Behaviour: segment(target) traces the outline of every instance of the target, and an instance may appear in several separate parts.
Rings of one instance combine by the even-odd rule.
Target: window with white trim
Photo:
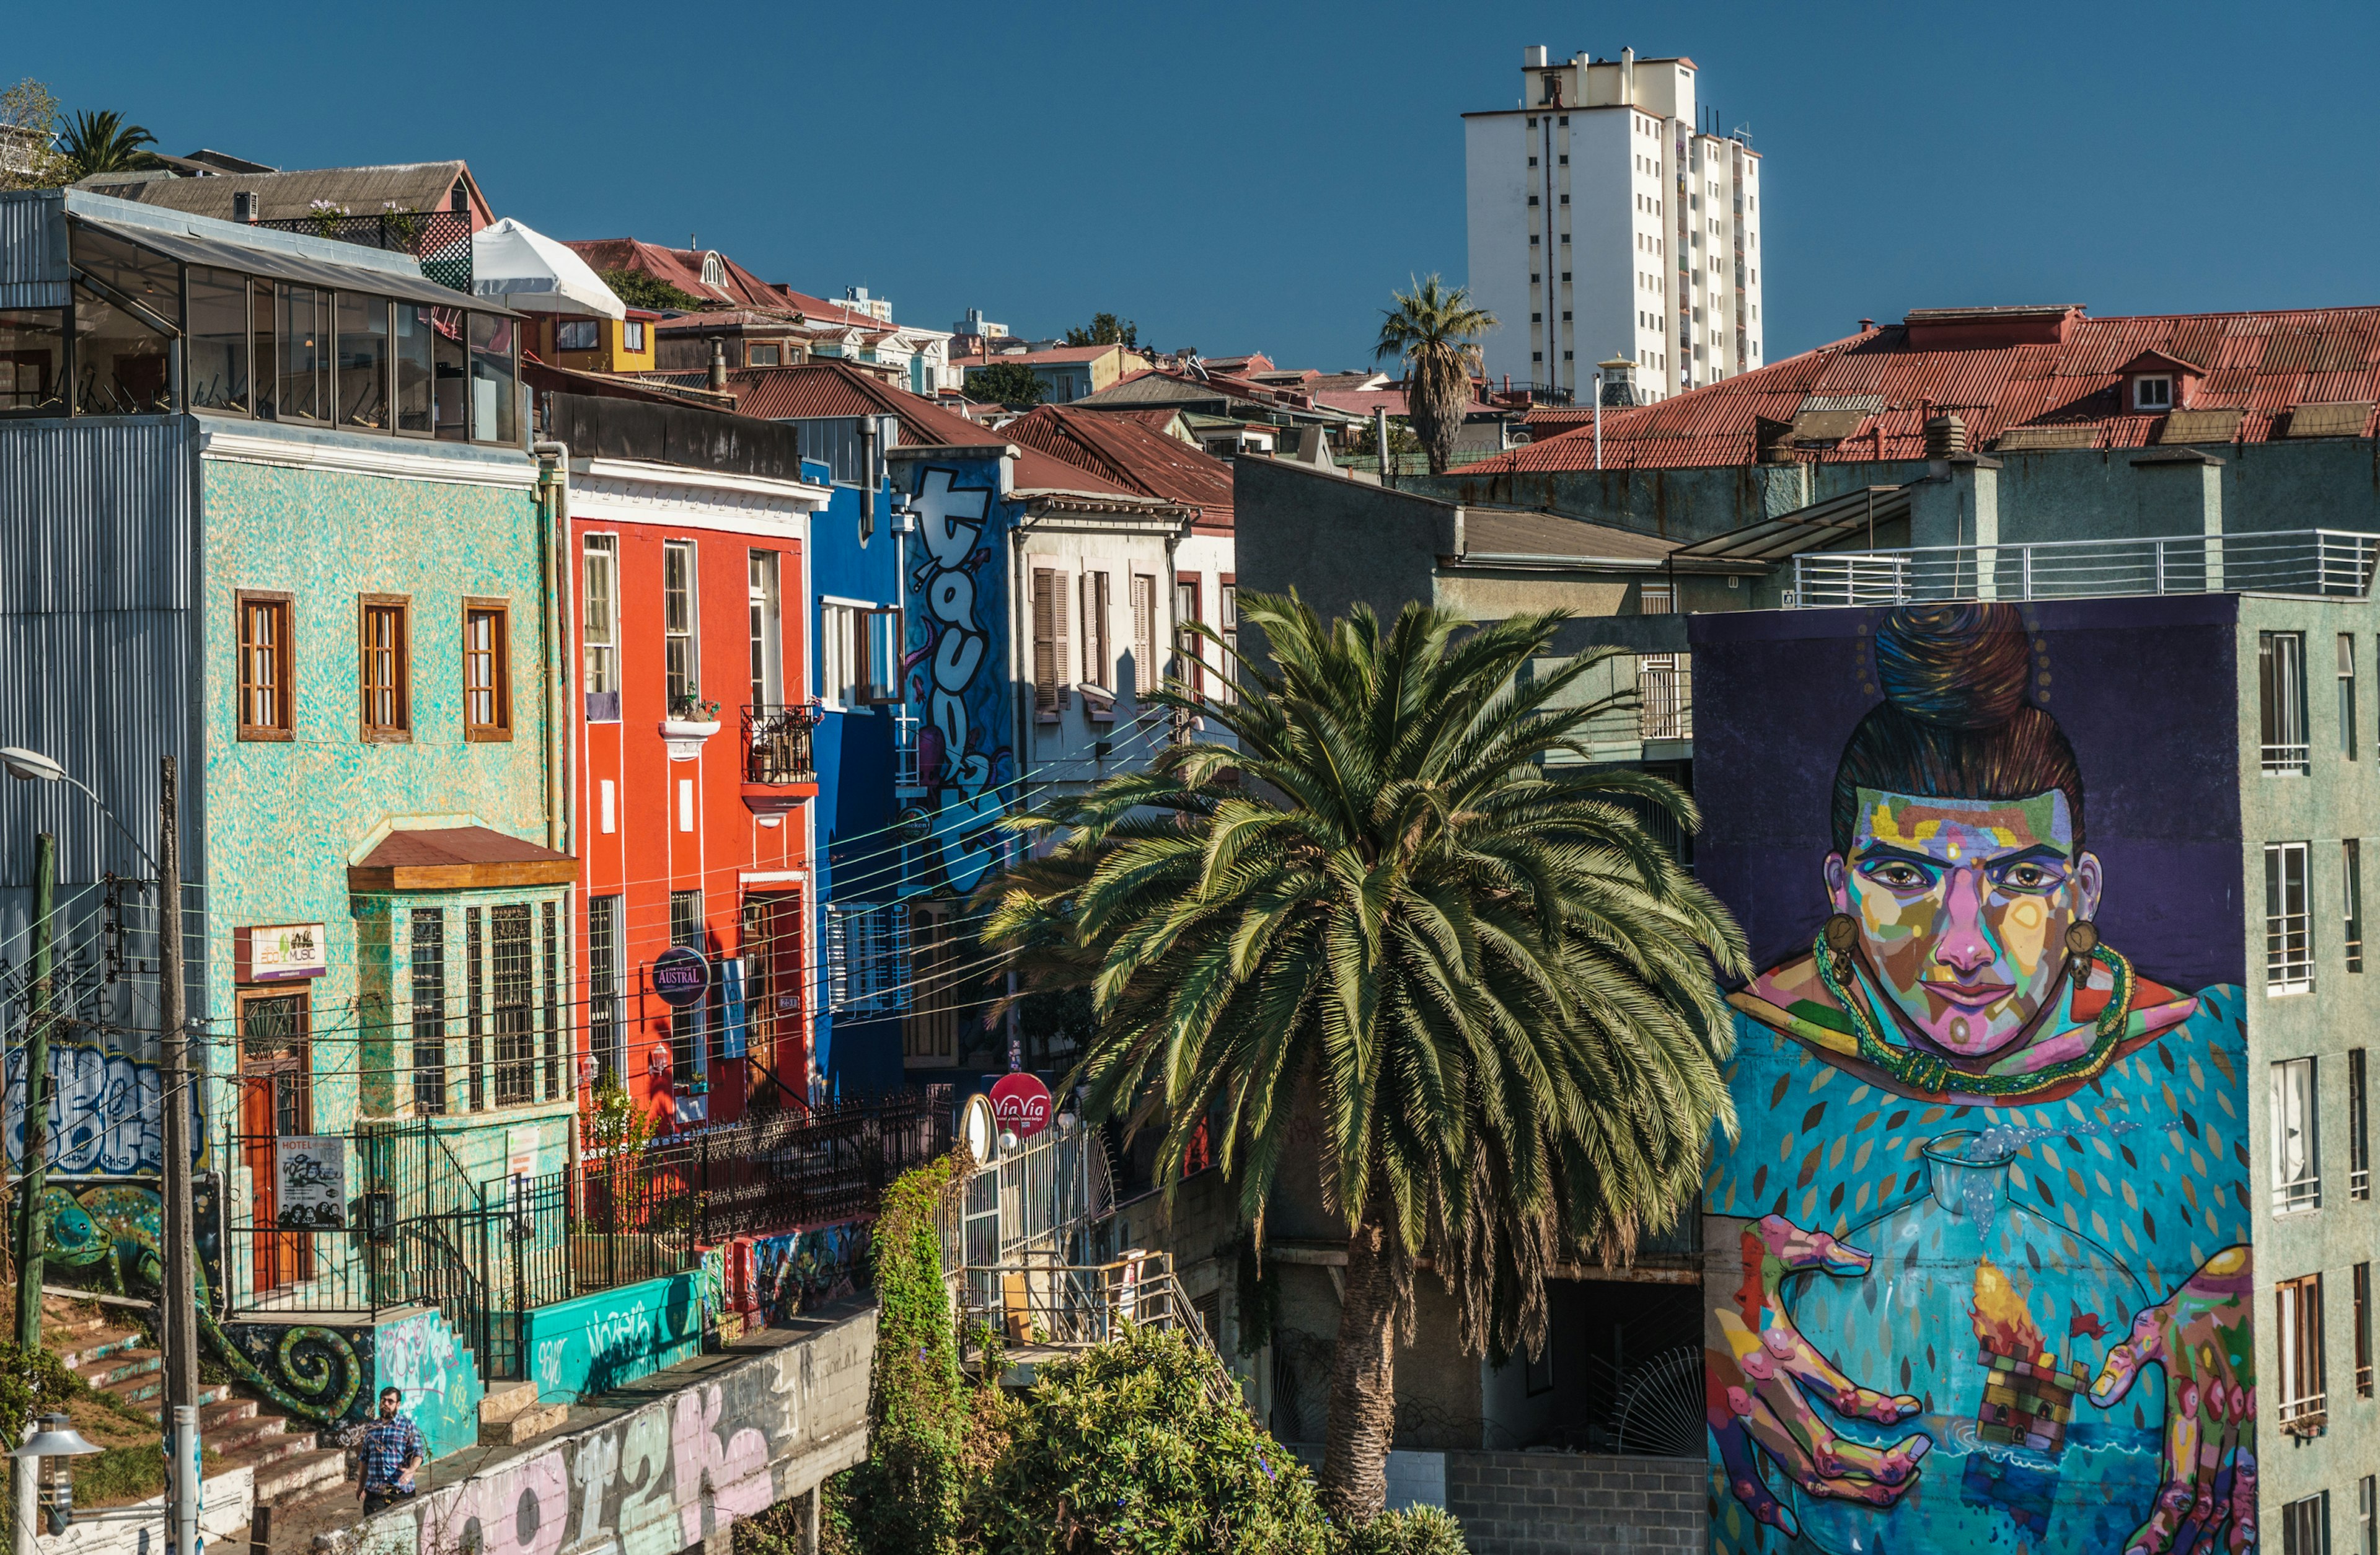
[[[2141,375],[2134,380],[2134,408],[2143,411],[2159,411],[2171,409],[2173,406],[2173,379],[2168,375]]]
[[[2320,1207],[2319,1142],[2316,1060],[2312,1056],[2275,1063],[2271,1066],[2270,1116],[2273,1156],[2273,1207],[2276,1214],[2314,1209]]]
[[[905,903],[850,905],[828,904],[823,916],[823,979],[830,1011],[904,1011],[909,1007],[909,917]]]

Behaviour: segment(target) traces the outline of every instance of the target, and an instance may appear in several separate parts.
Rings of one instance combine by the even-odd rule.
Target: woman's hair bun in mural
[[[2006,603],[1968,603],[1904,607],[1888,613],[1874,637],[1875,668],[1886,699],[1862,720],[1845,747],[1833,784],[1831,823],[1835,847],[1849,849],[1855,827],[1859,789],[1997,801],[2062,791],[2070,809],[2075,846],[2082,846],[2084,806],[2080,770],[2070,745],[2051,714],[2027,699],[2034,680],[2036,651],[2019,610]]]

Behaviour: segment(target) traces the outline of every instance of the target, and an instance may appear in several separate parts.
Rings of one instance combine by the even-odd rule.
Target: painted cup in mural
[[[2124,888],[2088,846],[2082,765],[2047,702],[2049,641],[2007,604],[1909,607],[1883,614],[1862,668],[1873,698],[1835,759],[1827,848],[1809,860],[1815,932],[1736,994],[1740,1137],[1716,1153],[1706,1208],[1741,1226],[1742,1283],[1712,1305],[1706,1374],[1720,1550],[1854,1552],[2015,1548],[2162,1551],[2252,1544],[2255,1465],[2243,1174],[2222,1126],[2245,1117],[2240,989],[2227,983],[2192,993],[2153,981],[2097,932],[2103,901]]]

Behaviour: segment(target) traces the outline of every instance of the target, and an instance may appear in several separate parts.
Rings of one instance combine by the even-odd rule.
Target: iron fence
[[[746,783],[771,784],[814,784],[818,781],[813,752],[813,730],[819,715],[807,705],[748,704],[741,708]]]

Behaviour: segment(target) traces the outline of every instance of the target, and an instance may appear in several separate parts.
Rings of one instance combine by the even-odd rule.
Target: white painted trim
[[[514,455],[508,450],[486,450],[484,458],[444,456],[411,452],[422,443],[391,437],[364,443],[232,431],[208,425],[201,417],[200,457],[225,462],[271,466],[427,482],[489,486],[527,491],[536,485],[536,467],[526,454]]]
[[[750,871],[738,872],[737,880],[739,884],[769,883],[806,883],[808,879],[808,870],[795,869],[793,870]]]
[[[825,594],[821,594],[817,597],[817,602],[821,605],[833,605],[869,611],[890,609],[893,607],[852,598]]]
[[[824,506],[832,495],[829,488],[802,481],[701,470],[675,465],[601,458],[573,459],[573,475],[697,490],[762,494],[810,503],[813,506]]]
[[[643,492],[575,484],[572,491],[573,520],[601,527],[637,525],[660,527],[674,530],[702,530],[745,536],[763,536],[808,543],[809,516],[806,511],[787,508],[781,500],[747,493],[743,504],[675,495],[649,485]]]

